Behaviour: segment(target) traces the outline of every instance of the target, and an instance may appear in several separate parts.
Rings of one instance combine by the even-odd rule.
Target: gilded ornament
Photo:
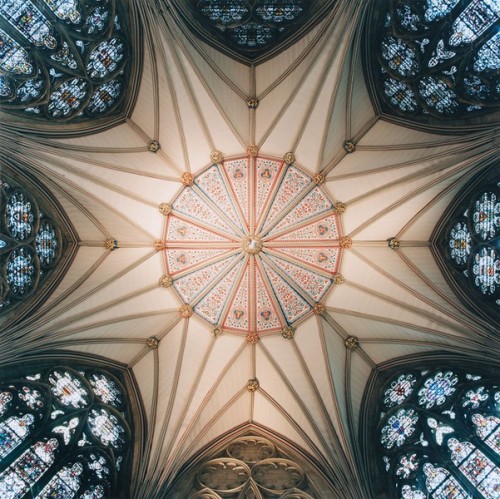
[[[149,152],[155,153],[160,149],[160,145],[158,141],[156,140],[152,140],[148,143],[147,148]]]
[[[398,239],[394,238],[391,238],[387,240],[388,244],[388,247],[394,250],[396,250],[400,248],[400,242]]]
[[[166,216],[170,214],[172,212],[172,208],[170,204],[162,202],[159,206],[159,211],[162,215]]]
[[[352,350],[352,351],[357,349],[359,345],[359,341],[357,337],[353,336],[349,336],[345,341],[345,345],[348,350]]]
[[[111,238],[109,238],[104,242],[104,246],[107,250],[112,251],[118,247],[118,243],[115,239]]]
[[[282,329],[281,333],[283,338],[288,339],[292,339],[294,336],[294,331],[292,327],[288,326],[284,326]]]
[[[224,157],[222,152],[215,150],[211,152],[210,158],[213,163],[222,163]]]
[[[256,109],[257,108],[259,104],[259,100],[257,98],[253,97],[247,100],[247,104],[248,108],[252,109]]]
[[[356,150],[356,146],[353,141],[347,140],[344,143],[344,150],[348,153],[352,153]]]
[[[335,276],[334,274],[333,280],[334,284],[339,285],[344,283],[345,281],[345,279],[342,274],[336,274]]]
[[[258,147],[255,145],[249,145],[247,148],[247,154],[251,157],[256,157],[258,154]]]
[[[334,204],[334,205],[336,212],[340,214],[344,214],[347,208],[345,203],[339,201]]]
[[[165,249],[166,249],[167,245],[166,246],[166,241],[160,240],[156,240],[154,244],[155,250],[159,251]]]
[[[325,308],[324,304],[320,303],[316,303],[313,308],[313,310],[316,315],[320,315],[324,313],[325,312]]]
[[[181,180],[184,186],[189,186],[193,185],[193,180],[194,178],[192,173],[188,172],[184,172],[181,177]]]
[[[193,311],[191,306],[189,304],[185,304],[180,307],[179,312],[180,317],[185,319],[189,318],[193,315]]]
[[[262,250],[263,244],[260,238],[256,236],[248,236],[243,239],[242,246],[243,250],[247,253],[253,255],[257,254]]]
[[[320,173],[316,173],[313,178],[315,183],[318,185],[320,185],[324,183],[325,179],[324,175]]]
[[[148,338],[147,337],[146,343],[147,347],[153,350],[158,348],[159,342],[158,338],[154,337],[156,336],[152,336]]]
[[[223,330],[222,331],[222,327],[218,326],[214,326],[211,332],[212,336],[217,337],[222,334]]]
[[[253,379],[249,379],[247,383],[247,390],[251,392],[255,392],[259,387],[259,382],[257,378],[251,378]]]
[[[287,152],[283,157],[283,161],[288,164],[291,164],[295,162],[295,156],[293,152]]]
[[[173,284],[173,280],[170,276],[166,275],[164,275],[160,277],[159,282],[159,286],[164,288],[168,288],[172,286]]]
[[[258,343],[259,339],[260,339],[258,333],[254,332],[248,332],[246,336],[246,341],[251,344],[254,345],[257,343]]]
[[[344,249],[348,249],[352,247],[352,239],[346,236],[347,237],[342,237],[339,242],[340,247]]]

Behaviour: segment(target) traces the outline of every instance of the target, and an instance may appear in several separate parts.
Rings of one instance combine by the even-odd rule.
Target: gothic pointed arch
[[[466,306],[491,323],[493,331],[497,331],[500,318],[500,177],[497,163],[493,163],[475,176],[456,196],[436,226],[431,237],[431,248],[435,258],[449,285]]]
[[[141,47],[136,9],[134,1],[107,0],[103,1],[79,0],[56,2],[45,0],[11,0],[0,5],[0,105],[2,121],[9,126],[27,132],[72,134],[99,130],[113,125],[124,119],[132,109],[137,88],[141,57]]]
[[[7,498],[35,497],[40,498],[56,497],[73,498],[129,497],[130,476],[137,464],[133,462],[142,444],[142,411],[131,372],[123,366],[99,358],[71,353],[30,356],[0,366],[0,497]]]
[[[19,321],[28,314],[33,313],[45,300],[62,278],[76,254],[78,237],[70,221],[45,183],[40,173],[37,178],[23,165],[8,158],[3,158],[0,163],[0,323],[5,324],[12,321]]]
[[[391,0],[386,2],[373,0],[369,6],[366,18],[364,38],[364,60],[365,76],[375,108],[386,119],[400,124],[437,132],[470,132],[471,128],[480,129],[498,122],[500,105],[499,80],[500,60],[498,56],[500,40],[498,32],[500,24],[500,10],[497,2],[486,0],[449,0],[445,1],[427,0]]]
[[[161,491],[160,497],[185,498],[205,498],[216,499],[222,497],[264,499],[270,497],[310,499],[317,497],[338,497],[330,474],[317,462],[303,450],[283,436],[257,424],[253,423],[242,425],[218,437],[185,463],[168,490]]]
[[[182,20],[182,24],[199,38],[219,50],[245,64],[258,64],[274,56],[294,43],[315,25],[330,9],[334,8],[336,0],[260,0],[256,1],[240,0],[174,0],[172,3],[175,9],[175,13]]]
[[[492,498],[498,496],[500,479],[500,448],[498,444],[500,432],[499,406],[500,400],[500,385],[498,381],[498,362],[489,359],[468,357],[441,352],[396,359],[379,366],[372,373],[364,393],[360,424],[360,441],[364,467],[370,478],[373,498],[416,499],[454,497]]]

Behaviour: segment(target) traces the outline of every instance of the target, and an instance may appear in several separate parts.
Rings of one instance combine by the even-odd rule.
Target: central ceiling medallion
[[[244,333],[282,332],[283,328],[292,326],[314,313],[315,307],[322,301],[335,282],[342,250],[340,246],[341,234],[340,216],[323,186],[316,183],[313,176],[294,164],[261,156],[246,156],[211,165],[193,177],[193,185],[185,185],[171,205],[173,210],[167,216],[165,262],[168,276],[173,280],[173,287],[181,302],[190,305],[197,316],[210,324],[223,330]]]

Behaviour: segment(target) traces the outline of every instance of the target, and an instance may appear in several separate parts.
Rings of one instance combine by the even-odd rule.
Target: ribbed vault
[[[88,136],[57,138],[30,134],[7,121],[0,130],[3,152],[44,176],[56,200],[72,222],[78,237],[78,252],[60,284],[35,314],[1,332],[0,362],[29,353],[48,351],[99,355],[128,366],[137,380],[147,423],[147,436],[136,456],[138,467],[132,485],[131,497],[158,497],[173,484],[186,462],[217,437],[241,425],[255,423],[291,440],[321,466],[331,487],[345,498],[369,497],[357,439],[361,401],[366,382],[376,365],[400,356],[440,350],[495,358],[498,354],[497,326],[475,316],[455,296],[434,260],[429,243],[433,228],[458,191],[498,154],[498,130],[493,127],[460,135],[427,133],[386,121],[373,109],[363,75],[361,43],[365,1],[338,0],[338,9],[331,11],[300,40],[270,60],[256,66],[243,65],[199,41],[187,37],[166,8],[160,16],[154,2],[136,2],[143,33],[142,74],[134,108],[123,123]],[[228,331],[212,336],[210,327],[193,315],[179,313],[180,303],[172,287],[164,287],[159,280],[164,274],[164,214],[158,209],[162,203],[171,204],[183,187],[183,174],[196,174],[213,163],[212,151],[221,151],[225,158],[246,156],[251,151],[280,160],[286,152],[293,152],[297,164],[311,175],[321,174],[323,190],[346,207],[342,215],[343,253],[339,272],[343,278],[326,297],[319,311],[298,324],[292,338],[285,339],[278,330],[249,341],[245,335]]]

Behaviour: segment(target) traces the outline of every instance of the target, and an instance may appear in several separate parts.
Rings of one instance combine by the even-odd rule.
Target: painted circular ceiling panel
[[[315,305],[323,300],[332,286],[339,267],[341,252],[339,241],[342,235],[339,214],[325,190],[314,177],[295,165],[264,157],[242,157],[210,165],[194,177],[192,184],[184,187],[174,200],[172,210],[167,219],[165,250],[166,268],[177,294],[182,302],[191,306],[195,314],[213,326],[217,326],[226,331],[259,333],[281,331],[313,313]]]

